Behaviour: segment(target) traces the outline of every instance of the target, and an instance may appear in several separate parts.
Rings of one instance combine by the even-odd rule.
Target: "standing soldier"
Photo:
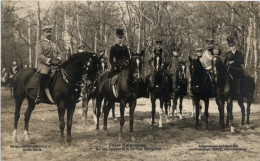
[[[228,45],[230,49],[231,50],[226,53],[226,57],[224,61],[224,64],[227,65],[228,69],[229,69],[230,73],[233,77],[236,84],[237,90],[237,94],[240,95],[241,93],[241,79],[244,75],[244,69],[242,65],[244,64],[244,58],[241,52],[237,50],[236,44],[235,43],[234,38],[228,38],[227,41],[228,41]]]
[[[38,70],[40,74],[40,79],[39,79],[37,96],[35,102],[37,104],[39,104],[41,100],[41,95],[45,87],[46,88],[48,85],[50,75],[49,77],[49,75],[51,71],[51,65],[55,65],[56,66],[61,63],[60,62],[61,58],[60,59],[61,54],[60,50],[57,44],[51,41],[52,33],[52,27],[51,25],[47,25],[42,28],[43,34],[43,39],[37,42],[36,45],[36,53],[38,61]]]
[[[123,29],[116,29],[116,43],[115,45],[111,47],[110,52],[109,59],[111,66],[111,70],[108,76],[110,78],[112,77],[126,67],[126,64],[129,62],[130,56],[127,46],[126,47],[123,43],[124,39],[124,34]]]

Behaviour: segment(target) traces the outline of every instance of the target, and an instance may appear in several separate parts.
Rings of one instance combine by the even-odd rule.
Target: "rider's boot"
[[[48,74],[41,74],[40,72],[40,76],[38,77],[40,77],[38,85],[38,89],[37,96],[35,100],[35,104],[39,104],[41,101],[41,96],[43,91],[47,85],[49,80],[49,78]]]

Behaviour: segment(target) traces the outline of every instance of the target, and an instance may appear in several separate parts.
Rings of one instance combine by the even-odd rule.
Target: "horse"
[[[156,99],[158,99],[159,97],[160,102],[160,106],[159,117],[160,115],[159,123],[159,127],[162,127],[163,107],[164,105],[165,109],[166,115],[168,114],[168,105],[170,102],[170,93],[172,92],[169,87],[171,87],[170,83],[168,82],[172,82],[172,79],[168,76],[166,74],[162,69],[162,58],[159,56],[155,56],[154,61],[155,70],[154,70],[152,74],[149,78],[148,85],[148,89],[151,96],[152,110],[151,126],[153,129],[155,121],[154,119],[156,107]]]
[[[222,131],[224,128],[224,107],[223,86],[223,77],[219,75],[216,75],[216,80],[219,80],[215,83],[214,84],[214,80],[211,76],[204,68],[201,63],[199,59],[192,60],[189,56],[190,65],[191,79],[191,89],[194,96],[193,95],[193,100],[196,107],[196,124],[195,128],[198,129],[199,127],[199,122],[200,100],[203,100],[205,105],[205,110],[204,115],[205,117],[206,129],[208,129],[208,119],[209,115],[208,111],[209,105],[209,98],[215,97],[216,102],[218,106],[220,116],[219,123],[221,126]]]
[[[53,103],[43,92],[41,103],[56,104],[58,108],[59,121],[60,127],[60,142],[62,143],[64,140],[64,131],[65,126],[64,117],[66,109],[67,111],[67,136],[66,141],[71,144],[71,136],[72,120],[76,104],[80,96],[80,86],[79,86],[83,73],[88,70],[92,70],[94,68],[97,57],[96,54],[92,53],[85,52],[83,53],[77,53],[72,56],[66,61],[62,64],[60,70],[57,71],[51,79],[48,86],[49,92],[52,98]],[[35,100],[38,88],[29,88],[29,83],[32,78],[37,74],[37,69],[33,68],[28,68],[18,72],[15,78],[14,85],[15,110],[14,117],[14,129],[12,139],[13,143],[17,141],[17,127],[18,121],[20,117],[20,113],[21,105],[25,97],[26,97],[28,101],[28,105],[27,109],[25,113],[25,120],[24,133],[26,142],[30,142],[29,133],[28,129],[30,117],[35,107]],[[93,62],[93,65],[90,63]],[[36,80],[32,82],[36,82]]]
[[[245,123],[245,108],[243,102],[243,98],[247,98],[247,117],[246,124],[249,125],[249,123],[250,107],[253,100],[254,93],[255,87],[255,83],[253,78],[245,74],[241,82],[241,87],[242,95],[238,95],[236,91],[235,82],[229,70],[230,66],[225,67],[225,66],[219,57],[214,57],[212,63],[213,61],[213,66],[215,66],[214,70],[214,74],[216,75],[220,75],[225,78],[223,84],[224,82],[224,92],[223,92],[225,99],[227,103],[227,114],[226,125],[229,126],[229,121],[231,121],[231,132],[233,133],[235,129],[233,123],[233,115],[232,111],[233,105],[233,100],[237,100],[239,105],[241,109],[242,116],[241,125],[243,126]]]
[[[84,124],[86,124],[88,108],[88,104],[91,99],[92,101],[93,112],[95,110],[96,96],[96,83],[97,77],[108,69],[108,65],[105,57],[104,54],[100,54],[102,55],[98,56],[97,66],[96,70],[89,71],[89,73],[84,74],[83,78],[82,97],[82,119],[84,120]],[[114,119],[115,119],[115,115],[114,106],[112,109],[112,114]],[[106,100],[103,102],[107,102]],[[103,115],[103,112],[102,113]]]
[[[175,83],[176,88],[174,92],[174,95],[172,109],[172,116],[174,116],[174,110],[176,110],[177,103],[178,97],[180,102],[179,107],[180,111],[180,115],[179,116],[181,120],[182,118],[182,105],[183,97],[187,95],[187,92],[188,80],[186,76],[186,67],[185,62],[180,62],[178,68],[176,72],[176,82],[172,82]]]
[[[142,68],[142,61],[141,57],[142,57],[144,53],[143,51],[139,54],[133,54],[129,61],[125,61],[125,68],[117,75],[110,79],[108,77],[109,71],[103,73],[98,77],[97,82],[96,108],[95,115],[96,113],[96,132],[100,131],[99,130],[99,122],[101,103],[104,98],[108,101],[104,108],[104,120],[103,129],[105,134],[107,134],[107,118],[110,110],[116,102],[120,102],[120,123],[119,140],[122,140],[122,136],[123,126],[125,121],[124,118],[124,114],[126,103],[129,103],[130,109],[129,107],[130,119],[130,130],[131,140],[135,140],[133,134],[134,112],[137,103],[137,99],[140,91],[139,81],[140,83]],[[118,78],[114,83],[112,82],[114,78]]]

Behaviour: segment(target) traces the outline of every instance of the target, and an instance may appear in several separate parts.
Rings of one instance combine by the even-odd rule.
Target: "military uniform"
[[[51,67],[50,62],[58,59],[61,60],[61,53],[59,48],[57,44],[53,42],[46,39],[45,39],[38,41],[36,45],[36,55],[38,55],[38,69],[40,73],[45,74],[49,74]]]
[[[51,71],[51,66],[55,66],[53,67],[56,68],[59,66],[61,59],[61,53],[59,48],[58,45],[50,40],[51,38],[51,33],[52,27],[51,25],[47,25],[42,28],[42,29],[44,33],[45,39],[43,39],[37,42],[36,45],[36,52],[38,63],[38,70],[40,74],[39,78],[39,83],[37,95],[35,102],[37,104],[39,104],[41,99],[40,100],[40,95],[41,97],[43,91],[48,85],[50,77],[49,75]]]
[[[200,57],[200,62],[201,62],[203,67],[208,71],[210,71],[212,68],[212,62],[213,54],[213,50],[207,50],[205,51],[204,51],[201,58]]]

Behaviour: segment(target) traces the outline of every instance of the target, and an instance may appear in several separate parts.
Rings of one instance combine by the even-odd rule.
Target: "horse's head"
[[[131,72],[134,76],[135,78],[139,79],[141,78],[141,74],[143,61],[142,56],[144,55],[144,51],[142,49],[141,53],[134,54],[133,53],[128,65]]]
[[[185,66],[186,62],[183,62],[183,61],[179,63],[179,68],[178,66],[177,74],[179,78],[179,79],[183,80],[187,78],[186,75],[186,64]]]
[[[70,75],[74,80],[75,81],[77,81],[81,79],[83,74],[87,74],[87,77],[91,76],[97,69],[97,55],[94,53],[83,52],[81,53],[77,53],[72,55],[68,60],[63,63],[61,67],[66,71],[66,73]]]
[[[156,72],[160,71],[161,70],[162,58],[158,55],[156,55],[154,59],[154,64]]]
[[[106,57],[104,52],[100,54],[99,53],[98,67],[98,72],[100,73],[104,72],[107,68],[107,57]]]
[[[226,72],[224,64],[220,58],[219,56],[214,56],[212,59],[212,64],[213,70],[215,81],[215,82],[219,83],[218,81],[224,80],[225,76],[225,70]]]
[[[190,67],[190,71],[191,83],[194,84],[195,82],[199,83],[200,79],[202,79],[206,72],[201,63],[199,59],[193,59],[189,57],[190,64],[189,69]]]

